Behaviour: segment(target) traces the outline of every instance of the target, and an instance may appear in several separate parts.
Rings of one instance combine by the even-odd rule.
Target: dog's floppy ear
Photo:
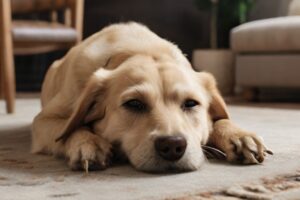
[[[97,110],[92,108],[96,105],[96,99],[98,100],[104,98],[105,88],[105,82],[103,77],[100,77],[94,74],[87,83],[81,94],[78,98],[75,104],[73,111],[66,124],[62,132],[60,137],[55,140],[58,141],[62,140],[64,143],[76,129],[97,119],[103,118],[105,114],[105,107],[102,108],[97,106]]]
[[[96,120],[99,120],[104,117],[105,113],[105,107],[103,106],[103,102],[97,103],[96,100],[97,97],[98,101],[102,101],[98,99],[104,98],[105,88],[105,83],[108,78],[109,74],[118,66],[128,59],[131,55],[128,53],[118,53],[111,56],[106,62],[105,66],[96,72],[94,74],[87,83],[82,93],[77,100],[75,107],[64,128],[62,132],[60,137],[55,140],[58,141],[63,140],[61,141],[65,142],[75,130],[84,125]]]
[[[210,73],[204,72],[200,72],[198,73],[201,84],[203,85],[208,92],[209,97],[210,99],[209,110],[209,114],[210,114],[213,121],[217,121],[221,119],[229,119],[229,113],[228,113],[226,105],[223,99],[218,90],[217,85],[215,79]]]
[[[105,66],[103,67],[106,69],[112,70],[116,68],[118,66],[124,62],[130,57],[133,56],[129,53],[123,52],[125,53],[118,53],[115,55],[110,57],[107,62]]]

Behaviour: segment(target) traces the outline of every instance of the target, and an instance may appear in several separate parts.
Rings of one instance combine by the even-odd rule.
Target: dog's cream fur
[[[263,161],[266,149],[259,138],[254,134],[241,130],[231,123],[224,101],[219,94],[213,77],[207,73],[198,73],[193,70],[190,64],[180,50],[173,44],[157,36],[147,28],[137,23],[128,23],[112,25],[95,34],[70,50],[64,58],[55,62],[50,68],[45,79],[42,90],[42,110],[34,120],[32,128],[32,152],[46,152],[54,154],[61,154],[69,159],[69,165],[73,168],[81,168],[81,163],[87,160],[101,167],[106,167],[113,143],[118,142],[131,163],[136,169],[148,171],[161,171],[169,169],[188,170],[195,170],[200,167],[204,159],[201,146],[208,143],[224,151],[229,161],[234,161],[242,156],[245,163],[257,163]],[[160,136],[171,136],[179,135],[184,137],[187,141],[187,148],[183,157],[177,162],[165,161],[156,155],[154,148],[154,139]],[[122,106],[124,102],[131,99],[138,99],[146,103],[150,109],[145,113],[132,113]],[[182,109],[182,103],[189,98],[198,101],[199,105],[187,111]]]

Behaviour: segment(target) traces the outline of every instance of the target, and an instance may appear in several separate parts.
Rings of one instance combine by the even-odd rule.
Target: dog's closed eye
[[[137,99],[132,99],[127,101],[122,105],[125,107],[125,108],[133,112],[140,113],[146,112],[148,110],[148,106],[143,102]]]
[[[133,99],[126,101],[123,105],[126,109],[131,110],[129,111],[140,113],[145,112],[149,109],[148,108],[147,104],[137,99]],[[185,110],[190,110],[195,107],[199,105],[199,102],[195,100],[189,99],[187,99],[182,105],[182,109]]]
[[[182,105],[182,109],[185,110],[189,110],[199,105],[199,102],[195,100],[191,99],[189,99],[185,100],[185,101]]]

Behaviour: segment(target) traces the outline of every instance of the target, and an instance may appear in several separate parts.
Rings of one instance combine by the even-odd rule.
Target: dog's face
[[[209,129],[208,125],[207,104],[205,97],[205,91],[189,72],[185,69],[181,69],[171,63],[160,63],[147,56],[135,56],[123,63],[107,83],[108,87],[106,101],[105,117],[97,122],[94,127],[95,132],[102,135],[112,142],[117,141],[120,143],[124,152],[135,167],[141,170],[152,171],[160,171],[169,169],[186,170],[198,169],[203,161],[203,156],[201,148],[201,142],[207,139]]]
[[[169,170],[184,171],[189,171],[198,169],[204,161],[204,156],[201,147],[207,140],[211,126],[211,117],[209,113],[211,98],[208,93],[207,88],[200,80],[198,74],[191,69],[187,69],[170,62],[160,62],[149,56],[137,55],[131,57],[119,65],[117,69],[102,69],[95,73],[95,78],[94,83],[90,83],[93,92],[87,91],[88,97],[83,98],[81,103],[85,105],[87,112],[82,107],[80,112],[84,114],[85,123],[92,124],[93,132],[100,135],[111,143],[118,142],[126,156],[135,168],[145,171],[165,171]]]

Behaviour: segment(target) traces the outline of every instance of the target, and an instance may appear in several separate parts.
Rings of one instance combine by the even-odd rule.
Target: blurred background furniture
[[[282,0],[288,7],[288,16],[279,17],[253,21],[241,25],[233,29],[231,33],[231,48],[236,54],[236,62],[235,66],[236,78],[236,84],[242,87],[246,98],[250,99],[255,99],[259,90],[258,89],[262,87],[274,88],[293,88],[300,87],[300,80],[299,76],[300,72],[300,15],[300,4],[300,0]]]
[[[84,0],[0,0],[0,94],[4,99],[5,97],[7,113],[13,113],[15,109],[15,92],[16,94],[15,84],[14,55],[25,55],[49,52],[61,49],[67,49],[79,42],[82,38],[82,28],[83,14]],[[33,12],[47,12],[49,15],[49,21],[41,20],[16,20],[12,19],[12,14],[19,13],[31,13]]]
[[[132,21],[140,22],[146,25],[152,30],[160,36],[176,43],[188,57],[191,58],[193,49],[198,48],[208,48],[209,44],[209,21],[208,19],[209,13],[200,11],[195,5],[195,0],[161,0],[157,1],[141,0],[120,0],[108,1],[91,0],[85,1],[84,8],[84,17],[83,38],[88,37],[104,27],[113,23]],[[47,70],[54,60],[58,59],[65,55],[68,50],[60,50],[48,53],[25,56],[19,55],[15,56],[15,60],[16,88],[19,93],[25,93],[40,92],[42,82]],[[14,19],[35,18],[40,19],[45,16],[35,16],[38,14],[34,13],[32,14],[17,14],[13,15]],[[0,107],[0,112],[4,109]],[[224,34],[219,35],[223,37]]]

